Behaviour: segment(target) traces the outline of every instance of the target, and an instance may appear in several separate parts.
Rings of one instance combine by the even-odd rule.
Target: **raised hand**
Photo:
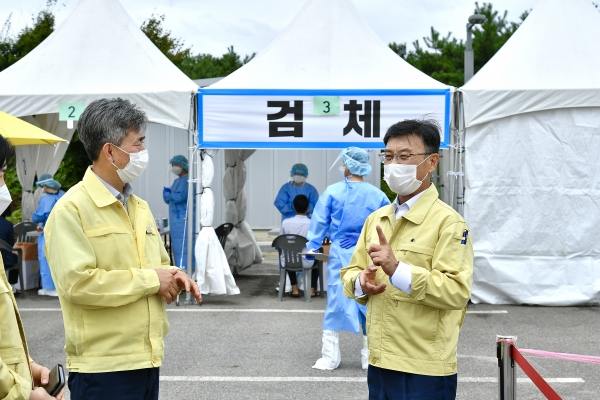
[[[393,275],[397,268],[398,262],[395,257],[394,253],[385,236],[380,226],[376,227],[379,238],[379,245],[371,245],[367,251],[375,266],[381,266],[382,270],[389,276]]]

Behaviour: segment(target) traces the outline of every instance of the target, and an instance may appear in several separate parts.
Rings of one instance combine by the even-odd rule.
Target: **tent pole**
[[[458,177],[457,200],[457,210],[460,215],[464,217],[464,194],[463,177],[464,173],[463,169],[464,141],[464,135],[465,131],[464,122],[464,106],[463,101],[462,92],[458,92],[458,97],[459,110],[458,117],[459,124],[458,135],[458,152],[457,156],[458,160]]]
[[[194,154],[195,146],[194,133],[196,117],[196,96],[192,94],[190,108],[191,119],[188,130],[188,153],[189,167],[188,188],[187,211],[187,274],[191,277],[193,273],[192,267],[194,247],[194,230],[195,226],[194,201],[194,187],[195,177]],[[186,297],[185,304],[192,304],[192,298],[191,293],[186,293]]]

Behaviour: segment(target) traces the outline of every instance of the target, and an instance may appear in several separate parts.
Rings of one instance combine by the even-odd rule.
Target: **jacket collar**
[[[429,210],[433,204],[438,198],[439,196],[437,189],[434,184],[431,184],[429,188],[422,194],[416,202],[403,217],[408,220],[418,225],[422,223]],[[388,206],[387,213],[383,216],[395,221],[395,209],[392,203]]]
[[[100,180],[96,174],[91,170],[91,167],[88,167],[83,179],[83,184],[86,189],[90,195],[97,207],[104,207],[112,204],[119,201],[106,187]]]

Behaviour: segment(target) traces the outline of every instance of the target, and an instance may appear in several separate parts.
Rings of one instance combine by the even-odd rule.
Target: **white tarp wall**
[[[214,169],[213,158],[218,150],[207,150],[202,152],[200,171],[201,176],[200,205],[200,225],[201,229],[195,244],[195,251],[197,274],[197,281],[202,294],[222,294],[233,295],[241,293],[233,277],[231,269],[228,264],[227,256],[222,249],[213,225],[213,216],[215,199],[211,188],[214,177]]]
[[[475,245],[475,267],[472,300],[476,303],[507,304],[538,304],[559,306],[581,304],[600,304],[600,125],[600,108],[574,108],[543,111],[509,117],[469,128],[467,132],[467,167],[465,216],[471,229]]]
[[[68,141],[59,143],[52,146],[46,145],[24,146],[17,146],[15,150],[17,173],[18,178],[22,188],[22,221],[30,221],[33,213],[36,209],[37,205],[34,198],[33,189],[35,178],[45,174],[55,175],[65,154],[75,129],[67,129],[67,121],[59,121],[58,114],[39,114],[34,116],[26,116],[21,119]],[[73,128],[77,128],[75,122]]]
[[[600,304],[600,129],[600,41],[600,14],[589,0],[541,0],[518,30],[497,54],[463,87],[466,125],[466,195],[465,218],[471,230],[475,254],[475,266],[472,299],[475,303],[551,305],[555,306]]]

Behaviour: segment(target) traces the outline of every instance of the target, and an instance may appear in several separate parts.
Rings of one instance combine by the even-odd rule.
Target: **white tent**
[[[22,117],[61,137],[70,140],[74,130],[68,129],[65,121],[58,121],[59,102],[83,102],[87,104],[96,99],[118,97],[126,98],[142,107],[152,122],[186,129],[190,128],[193,100],[198,86],[188,78],[162,54],[131,19],[117,0],[80,0],[70,15],[52,34],[30,53],[17,63],[0,73],[0,110],[15,116]],[[33,197],[30,193],[35,174],[55,173],[66,150],[66,144],[56,149],[26,148],[17,150],[19,178],[24,191],[23,202],[24,213],[33,207]]]
[[[600,72],[600,14],[589,0],[542,0],[501,50],[463,87],[466,130],[466,196],[465,217],[472,230],[475,254],[473,301],[497,304],[506,303],[552,305],[600,304],[600,161]]]
[[[443,141],[448,142],[451,88],[429,77],[411,66],[391,50],[366,23],[349,0],[311,0],[281,35],[266,49],[246,65],[222,80],[199,92],[199,139],[201,148],[249,149],[245,150],[226,150],[227,168],[224,181],[224,191],[226,198],[226,221],[232,223],[238,228],[228,239],[226,251],[231,263],[232,257],[242,263],[239,267],[245,267],[260,255],[260,251],[244,218],[246,211],[245,195],[242,189],[246,178],[245,161],[256,148],[286,148],[339,149],[354,145],[366,148],[381,148],[383,135],[390,124],[402,119],[430,114],[438,119],[444,128]],[[341,133],[349,117],[342,106],[350,101],[365,102],[361,121],[367,120],[367,109],[380,100],[379,131],[372,125],[372,136],[365,123],[364,132]],[[293,104],[297,113],[283,118],[283,123],[292,126],[302,120],[303,132],[293,137],[273,137],[267,114],[279,111],[266,104],[270,99]],[[324,116],[313,111],[319,96],[325,96],[338,102],[339,114]]]

